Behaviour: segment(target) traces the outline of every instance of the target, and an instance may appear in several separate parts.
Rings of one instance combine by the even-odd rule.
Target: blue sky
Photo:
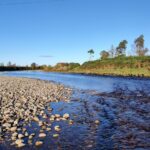
[[[34,62],[40,64],[49,64],[53,65],[59,62],[79,62],[81,63],[88,60],[88,56],[87,51],[92,47],[95,51],[95,55],[94,59],[98,59],[100,51],[109,49],[113,43],[115,47],[121,40],[126,39],[128,40],[128,51],[131,50],[131,46],[135,38],[141,34],[144,34],[145,38],[145,46],[150,48],[150,0],[0,0],[0,62],[4,62],[5,64],[10,61],[19,65],[25,65]],[[40,57],[42,56],[53,56],[51,57]]]

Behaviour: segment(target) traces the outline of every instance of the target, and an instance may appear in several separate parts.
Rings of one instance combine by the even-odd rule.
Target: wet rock
[[[31,135],[29,135],[28,139],[29,137],[29,140],[33,139],[33,136]]]
[[[28,140],[28,144],[31,145],[32,145],[32,140]]]
[[[22,134],[18,134],[18,138],[20,139],[24,137],[24,135]]]
[[[25,136],[27,137],[29,135],[28,132],[25,132]]]
[[[46,126],[44,124],[42,127],[43,130],[46,130]]]
[[[60,129],[61,131],[60,126],[59,127],[58,125],[54,127],[55,131],[60,131]]]
[[[96,125],[100,124],[100,121],[99,120],[95,120],[95,124],[98,124]]]
[[[15,131],[12,135],[13,137],[17,137],[18,133],[16,132]]]
[[[61,119],[60,118],[56,118],[56,121],[60,121]]]
[[[13,136],[10,138],[14,141],[17,139],[15,138],[17,137]]]
[[[64,86],[53,83],[33,79],[29,79],[12,77],[0,77],[0,104],[1,102],[0,108],[1,112],[0,113],[0,123],[3,123],[0,127],[0,137],[1,139],[3,135],[5,138],[9,138],[18,143],[16,139],[20,140],[20,145],[18,144],[21,148],[24,144],[22,140],[23,138],[28,137],[28,140],[33,139],[33,135],[29,135],[25,127],[27,126],[31,128],[32,128],[32,121],[36,121],[34,123],[39,125],[43,129],[47,131],[51,130],[52,129],[47,127],[52,125],[48,125],[46,120],[48,116],[45,110],[45,109],[48,105],[48,110],[52,112],[52,109],[47,103],[56,101],[57,98],[58,103],[60,100],[65,101],[66,97],[70,97],[70,93],[66,93],[66,89]],[[60,115],[56,113],[56,116],[51,114],[50,121],[54,121],[55,119],[60,122],[61,118]],[[11,137],[5,136],[9,133],[6,131],[11,131],[12,135],[9,136]],[[40,137],[46,137],[45,133]],[[40,118],[42,118],[42,121],[40,121]],[[41,130],[42,132],[41,134],[45,131]],[[65,92],[65,96],[63,96],[64,94]]]
[[[40,132],[39,137],[42,138],[46,137],[46,134],[45,133],[41,133]]]
[[[46,131],[51,131],[51,128],[46,128]]]
[[[73,120],[69,120],[69,125],[72,125],[73,124]]]
[[[31,133],[31,136],[35,136],[35,133]]]
[[[56,119],[57,118],[60,118],[60,114],[55,114]]]
[[[23,128],[22,130],[23,134],[27,129],[25,128]]]
[[[50,119],[50,121],[54,121],[55,120],[52,116]]]
[[[21,131],[21,128],[17,128],[17,131]]]
[[[19,139],[18,138],[15,142],[16,145],[22,145],[24,141],[25,140]]]
[[[70,117],[68,113],[65,113],[63,116],[63,118],[68,119]]]
[[[59,134],[53,134],[54,139],[55,138],[59,137]]]
[[[19,148],[24,147],[26,145],[23,143],[21,143],[16,146]]]
[[[41,141],[36,141],[35,145],[38,146],[40,146],[44,143]]]
[[[43,124],[42,120],[41,122],[40,120],[38,124],[40,125],[38,126],[40,126],[44,125]]]
[[[34,117],[33,119],[35,122],[39,122],[39,118],[38,117]]]
[[[44,113],[43,118],[46,119],[47,117],[46,113],[45,115]]]

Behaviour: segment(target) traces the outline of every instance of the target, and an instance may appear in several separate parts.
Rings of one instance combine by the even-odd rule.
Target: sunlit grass
[[[119,69],[121,68],[113,69],[107,68],[109,69],[77,69],[71,72],[80,73],[94,74],[105,75],[115,75],[130,76],[141,76],[150,77],[150,71],[148,69],[142,68],[137,69],[133,68],[125,68]]]

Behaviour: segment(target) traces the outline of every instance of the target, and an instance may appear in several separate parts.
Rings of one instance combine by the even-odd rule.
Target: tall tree
[[[112,45],[109,51],[110,58],[113,58],[115,54],[115,47]]]
[[[149,50],[148,48],[144,48],[143,50],[140,50],[137,52],[138,56],[145,56],[146,54]]]
[[[31,65],[32,70],[33,69],[36,69],[37,65],[34,61]]]
[[[137,55],[140,56],[145,56],[145,55],[149,50],[146,48],[144,48],[144,44],[145,40],[144,39],[144,35],[140,35],[140,36],[136,38],[134,42],[136,50]]]
[[[89,49],[91,50],[88,50],[88,52],[90,55],[89,60],[92,60],[92,58],[94,54],[94,50],[93,49]]]
[[[116,49],[116,56],[126,55],[127,42],[128,44],[127,40],[122,40],[124,41],[121,41]]]
[[[107,59],[109,56],[109,52],[108,52],[104,50],[100,52],[101,59]]]
[[[0,67],[1,65],[3,68],[4,64],[5,63],[0,63]]]
[[[13,64],[9,61],[7,64],[7,66],[11,66]]]

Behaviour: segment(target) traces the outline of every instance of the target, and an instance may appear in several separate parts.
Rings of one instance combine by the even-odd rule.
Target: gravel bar
[[[57,102],[62,101],[69,102],[70,97],[72,92],[72,90],[60,84],[57,84],[52,82],[35,79],[24,78],[8,77],[0,77],[0,141],[4,141],[8,135],[12,142],[12,145],[16,145],[16,147],[22,147],[26,145],[24,141],[24,136],[25,138],[26,136],[31,143],[32,138],[34,137],[35,133],[29,134],[25,126],[31,124],[29,123],[34,122],[38,124],[41,128],[41,132],[38,136],[44,137],[46,136],[44,132],[44,130],[51,130],[50,126],[52,125],[43,120],[45,117],[45,119],[49,119],[51,122],[56,119],[61,120],[66,120],[69,118],[69,114],[65,113],[62,117],[58,114],[49,116],[47,115],[45,110],[52,111],[52,109],[50,106],[50,102]],[[42,142],[40,141],[36,141],[35,145],[37,146],[42,144]],[[56,127],[57,130],[60,130],[59,127]]]

